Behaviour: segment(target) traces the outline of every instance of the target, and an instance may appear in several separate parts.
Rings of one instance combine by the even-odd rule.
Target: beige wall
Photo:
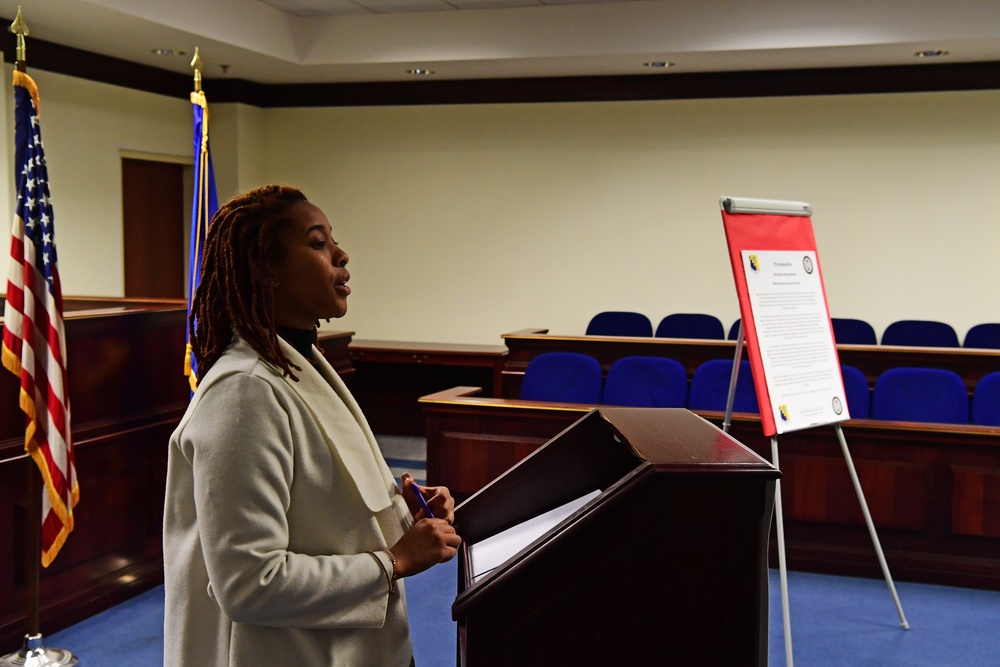
[[[497,343],[502,332],[538,325],[559,333],[582,333],[591,315],[606,308],[644,311],[655,322],[671,312],[698,311],[718,315],[727,326],[739,315],[717,203],[722,195],[806,200],[814,204],[813,218],[832,316],[867,318],[879,332],[895,318],[932,318],[950,321],[962,334],[975,322],[1000,320],[994,285],[1000,284],[1000,221],[992,202],[1000,173],[1000,92],[829,97],[563,104],[273,110],[266,115],[268,177],[298,184],[327,211],[352,259],[354,294],[348,317],[334,325],[351,329],[364,338]]]
[[[243,104],[212,104],[209,97],[210,117],[210,135],[217,189],[220,204],[238,193],[266,183],[264,169],[267,161],[263,151],[265,112],[259,108]]]
[[[40,120],[48,170],[54,215],[60,275],[65,296],[121,296],[124,292],[121,178],[121,155],[123,151],[191,160],[191,121],[190,102],[28,68],[38,86],[40,97]],[[10,84],[12,67],[4,66],[7,130],[4,134],[9,164],[13,163],[13,95]],[[0,275],[7,276],[9,232],[5,230],[4,252],[0,253]],[[9,201],[0,218],[6,221],[2,229],[7,230],[14,211]],[[9,176],[8,191],[13,192],[13,176]]]
[[[354,292],[348,317],[325,326],[353,330],[362,338],[499,344],[502,332],[538,325],[559,333],[582,333],[591,315],[603,309],[637,309],[656,321],[674,311],[710,312],[728,324],[739,315],[717,206],[721,195],[807,200],[815,206],[813,221],[833,316],[867,318],[879,331],[896,318],[934,318],[949,321],[962,333],[975,322],[1000,320],[994,285],[1000,284],[1000,221],[991,204],[1000,176],[1000,91],[866,96],[641,102],[266,110],[239,104],[212,104],[212,146],[220,198],[271,180],[297,185],[326,210],[344,247],[351,253]],[[190,155],[190,102],[34,71],[42,93],[42,122],[54,199],[60,262],[65,294],[117,296],[122,294],[120,151]]]

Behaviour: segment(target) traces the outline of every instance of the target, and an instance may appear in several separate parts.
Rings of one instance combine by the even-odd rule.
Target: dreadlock
[[[273,319],[273,290],[270,279],[269,265],[282,261],[286,252],[279,241],[279,232],[290,223],[289,210],[296,203],[308,200],[300,190],[285,186],[267,185],[236,196],[220,208],[212,219],[207,235],[202,264],[202,276],[194,298],[188,326],[199,373],[202,377],[221,356],[236,333],[262,357],[295,380],[292,368],[299,370],[281,351]]]

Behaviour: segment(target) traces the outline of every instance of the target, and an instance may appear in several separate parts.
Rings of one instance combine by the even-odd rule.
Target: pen
[[[428,518],[435,518],[424,497],[421,488],[413,481],[411,488],[418,502]]]

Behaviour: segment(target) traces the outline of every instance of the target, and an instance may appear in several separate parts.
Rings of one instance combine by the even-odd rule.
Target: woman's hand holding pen
[[[450,524],[454,522],[454,501],[447,487],[441,486],[432,487],[428,486],[421,487],[416,484],[413,478],[409,473],[404,473],[401,479],[403,496],[416,521],[425,518],[434,518],[443,519]]]
[[[454,519],[454,501],[446,487],[426,487],[424,497],[428,509],[433,516],[429,517],[414,494],[420,493],[420,488],[413,481],[412,476],[405,474],[402,479],[404,496],[416,520],[414,524],[391,549],[396,561],[396,570],[399,577],[414,575],[440,563],[448,561],[456,555],[461,539],[451,524]]]
[[[396,572],[399,577],[411,576],[428,569],[436,564],[448,561],[455,556],[461,540],[452,526],[442,519],[421,519],[410,528],[391,549],[396,561]]]

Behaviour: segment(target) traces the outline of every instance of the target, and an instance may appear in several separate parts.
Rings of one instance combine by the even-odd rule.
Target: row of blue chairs
[[[728,360],[711,360],[698,367],[689,382],[684,366],[674,359],[639,356],[621,358],[613,364],[604,379],[600,363],[590,355],[568,352],[552,352],[538,355],[529,362],[522,383],[520,398],[527,400],[646,407],[684,407],[694,410],[725,411],[733,364]],[[969,424],[1000,426],[1000,372],[989,373],[979,381],[970,400],[964,381],[956,372],[940,369],[918,368],[894,368],[881,373],[872,390],[863,372],[853,366],[841,365],[849,412],[852,417],[897,421]],[[734,412],[759,413],[749,361],[741,361],[733,404]]]
[[[663,318],[654,331],[651,320],[644,314],[631,311],[605,311],[594,316],[588,324],[586,335],[655,337],[733,340],[737,338],[741,319],[734,322],[727,334],[720,319],[712,315],[700,313],[675,313]],[[971,327],[961,343],[955,328],[944,322],[929,320],[900,320],[890,324],[882,334],[881,345],[933,347],[956,347],[1000,349],[1000,323],[983,323]],[[875,345],[879,343],[874,327],[864,320],[848,318],[831,318],[836,343]]]
[[[588,324],[585,335],[656,337],[714,339],[725,339],[725,330],[720,319],[712,315],[697,313],[681,313],[669,315],[662,319],[654,331],[651,320],[644,314],[631,311],[604,311],[594,316]]]

